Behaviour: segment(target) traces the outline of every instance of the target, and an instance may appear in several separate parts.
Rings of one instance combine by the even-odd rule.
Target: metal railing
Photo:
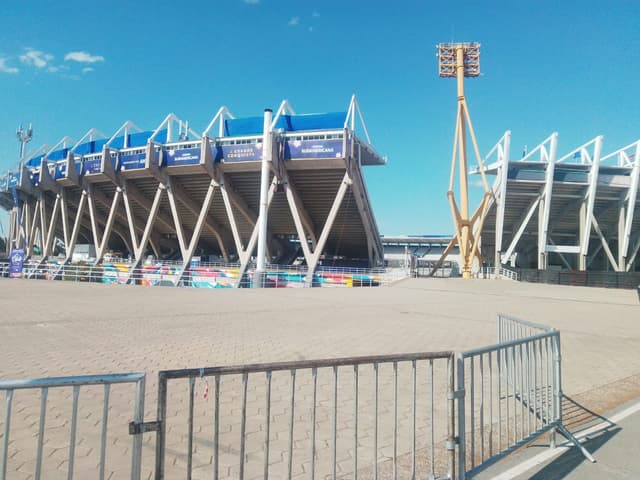
[[[563,425],[560,333],[553,328],[500,314],[497,320],[497,343],[456,354],[450,351],[310,360],[161,371],[158,377],[157,420],[144,423],[145,374],[125,374],[0,381],[0,390],[6,393],[0,455],[0,480],[7,479],[14,395],[17,390],[40,389],[40,402],[29,406],[21,399],[19,419],[33,423],[27,409],[39,412],[38,432],[33,443],[36,453],[34,479],[41,477],[49,389],[73,388],[63,401],[72,401],[66,476],[73,479],[80,390],[85,387],[103,385],[101,422],[92,421],[90,429],[100,428],[98,478],[105,478],[107,435],[111,385],[125,383],[136,384],[133,420],[128,427],[133,439],[131,454],[131,479],[139,480],[141,471],[142,437],[145,432],[156,432],[155,479],[192,477],[194,470],[218,480],[225,478],[293,478],[304,472],[312,478],[394,478],[410,472],[410,478],[470,478],[516,449],[550,432],[551,446],[555,446],[555,431],[560,432],[591,461],[595,460]]]
[[[71,414],[68,453],[67,468],[67,476],[69,480],[74,478],[74,470],[75,454],[77,443],[76,438],[78,427],[78,412],[81,387],[104,385],[100,437],[98,471],[98,479],[105,479],[105,469],[106,459],[111,386],[116,384],[135,383],[135,399],[133,415],[134,422],[143,422],[145,386],[145,375],[141,373],[121,374],[45,378],[8,381],[0,381],[0,391],[5,391],[5,402],[2,443],[2,449],[0,453],[0,480],[11,479],[7,475],[7,469],[10,457],[9,452],[13,403],[16,391],[28,389],[40,389],[39,415],[38,430],[35,442],[36,452],[34,471],[34,479],[38,480],[44,476],[42,470],[44,441],[46,430],[47,401],[51,389],[72,388],[71,403]],[[133,438],[131,454],[131,480],[139,480],[141,471],[141,461],[142,439],[139,435]],[[19,410],[22,417],[25,412],[23,408]]]
[[[494,279],[498,277],[505,279],[519,281],[519,273],[514,269],[510,267],[506,267],[503,265],[498,268],[494,266],[487,266],[481,267],[477,274],[476,273],[476,278],[489,279]]]
[[[560,340],[560,333],[553,328],[499,314],[497,330],[498,343],[457,354],[458,440],[458,478],[463,479],[471,477],[511,452],[548,432],[552,432],[552,444],[556,444],[553,434],[556,429],[576,445],[589,460],[594,460],[563,425],[561,404],[562,398]]]
[[[165,262],[135,267],[128,263],[104,263],[100,265],[77,264],[39,263],[28,262],[23,265],[23,278],[114,284],[129,284],[151,286],[157,285],[202,288],[232,288],[238,285],[248,288],[253,285],[255,268],[250,267],[242,278],[238,280],[240,264],[222,264],[218,263],[193,265],[184,269],[181,264],[174,262]],[[306,266],[268,265],[264,285],[268,288],[290,288],[303,287],[310,284],[317,287],[374,287],[383,286],[408,277],[409,273],[403,268],[392,269],[380,268],[368,269],[337,267],[321,267],[313,274],[312,282],[307,282],[308,272]],[[8,263],[0,261],[0,276],[8,276]]]
[[[206,472],[215,479],[233,477],[291,478],[304,469],[312,480],[317,473],[320,478],[343,478],[346,472],[355,479],[363,471],[376,480],[384,472],[396,479],[400,461],[417,478],[417,423],[429,431],[421,439],[420,465],[435,479],[439,468],[446,469],[446,478],[452,478],[454,468],[453,415],[454,357],[453,351],[396,355],[389,355],[164,371],[159,373],[158,402],[158,426],[156,444],[156,479],[165,479],[166,451],[186,447],[186,460],[174,474],[190,479],[194,468],[194,445],[198,445],[197,454],[204,457],[197,467],[200,475]],[[168,410],[175,411],[168,403],[168,383],[177,379],[188,379],[188,388],[180,398],[188,400],[188,415],[169,425]],[[209,378],[213,387],[213,405],[207,405],[204,412],[195,412],[196,382],[204,383],[207,397]],[[404,429],[409,439],[407,453],[399,447],[399,429]],[[366,440],[369,463],[363,466],[364,434],[363,418],[369,435]],[[389,447],[390,465],[384,463],[380,447]],[[401,374],[401,391],[408,394],[409,402],[402,402],[398,389]],[[275,415],[272,391],[280,398]],[[346,467],[343,458],[348,450],[351,456]],[[208,431],[204,440],[194,432]],[[195,423],[207,415],[205,425]],[[221,472],[222,457],[226,469]],[[169,464],[176,469],[175,461]]]
[[[579,286],[605,288],[636,289],[640,284],[640,271],[621,272],[593,271],[557,270],[519,269],[520,280],[527,282],[554,284],[572,286]]]

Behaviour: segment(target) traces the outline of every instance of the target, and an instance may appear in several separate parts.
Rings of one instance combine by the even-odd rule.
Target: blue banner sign
[[[17,173],[11,173],[9,174],[8,183],[8,187],[16,187],[19,183],[20,175]]]
[[[123,170],[142,169],[146,167],[145,163],[146,159],[146,153],[138,153],[136,154],[121,154],[119,158],[120,162],[120,169]]]
[[[23,266],[24,264],[25,253],[23,249],[19,249],[15,250],[12,250],[10,255],[9,272],[9,278],[18,278],[22,277]]]
[[[88,158],[83,161],[82,170],[82,175],[89,174],[97,174],[101,173],[101,157],[96,157],[94,158]]]
[[[55,167],[55,174],[54,178],[57,179],[55,180],[65,178],[66,172],[66,160],[65,162],[57,163]]]
[[[167,166],[196,165],[200,163],[201,152],[199,148],[190,148],[192,149],[170,150],[164,151],[164,164]]]
[[[223,145],[214,146],[214,157],[216,162],[220,161],[229,162],[258,161],[262,160],[262,143],[256,144]]]
[[[285,145],[284,159],[290,159],[319,158],[343,158],[343,139],[321,139],[319,140],[286,140]]]

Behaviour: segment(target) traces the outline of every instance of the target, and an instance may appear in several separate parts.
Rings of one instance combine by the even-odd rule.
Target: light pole
[[[13,231],[13,235],[9,235],[12,237],[8,243],[15,243],[16,248],[22,248],[22,241],[21,214],[19,201],[17,193],[14,188],[13,192],[14,204],[13,227],[9,232]],[[33,138],[33,128],[31,123],[25,131],[21,124],[17,129],[15,133],[20,144],[20,158],[18,175],[22,175],[22,172],[24,165],[26,146]],[[12,244],[9,249],[13,247]]]
[[[32,140],[33,134],[33,128],[31,123],[25,132],[21,124],[16,131],[16,135],[18,140],[20,144],[20,168],[22,168],[24,162],[24,158],[26,146],[27,142],[28,143]]]
[[[480,73],[480,43],[472,43],[450,43],[438,45],[439,76],[443,78],[457,78],[457,115],[454,140],[449,188],[447,194],[451,209],[455,228],[455,234],[440,260],[439,265],[452,249],[456,240],[462,262],[462,272],[463,278],[471,278],[473,259],[477,257],[481,265],[480,244],[483,224],[490,205],[492,193],[488,185],[470,117],[464,91],[464,77],[478,77]],[[483,199],[473,214],[469,216],[468,171],[466,145],[467,139],[467,128],[472,142],[485,192]],[[459,181],[460,207],[456,202],[453,190],[457,163],[459,170]]]

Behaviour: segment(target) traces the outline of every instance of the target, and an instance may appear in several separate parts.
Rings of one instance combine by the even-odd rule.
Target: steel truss
[[[598,136],[561,157],[557,156],[558,134],[554,133],[516,161],[510,158],[510,141],[511,132],[507,131],[485,157],[485,162],[492,162],[485,171],[496,176],[493,186],[494,202],[489,229],[494,231],[495,266],[506,265],[516,252],[523,252],[532,246],[535,250],[537,269],[549,268],[549,254],[556,254],[565,268],[583,271],[593,267],[594,259],[604,257],[606,264],[599,267],[621,272],[632,271],[640,249],[640,218],[637,207],[640,170],[640,140],[606,155],[602,156],[603,136]]]
[[[224,120],[234,118],[226,107],[221,107],[201,136],[173,114],[168,115],[149,137],[147,145],[133,152],[144,151],[145,171],[116,169],[112,160],[119,153],[134,151],[128,142],[129,136],[141,131],[134,123],[126,122],[109,138],[93,129],[76,142],[66,138],[43,155],[40,168],[35,170],[37,182],[28,181],[35,171],[24,168],[21,175],[25,180],[20,188],[20,209],[11,209],[10,244],[24,248],[28,257],[35,257],[34,246],[41,246],[40,263],[52,257],[55,238],[65,247],[64,265],[70,263],[79,237],[95,246],[95,264],[101,264],[112,243],[114,233],[129,252],[131,259],[130,272],[139,267],[150,249],[157,257],[172,248],[181,254],[181,266],[175,284],[180,282],[202,241],[217,249],[226,262],[236,261],[240,264],[237,282],[238,287],[254,259],[259,235],[259,215],[234,184],[237,166],[218,162],[212,156],[212,145],[224,139]],[[288,101],[283,101],[273,118],[268,133],[274,141],[274,154],[270,163],[267,196],[267,212],[277,192],[283,192],[308,270],[309,283],[318,266],[345,199],[350,194],[363,226],[370,266],[380,265],[383,260],[383,249],[361,169],[359,149],[365,148],[374,153],[358,102],[353,95],[342,130],[336,131],[344,139],[343,158],[331,160],[334,169],[339,168],[344,172],[325,219],[314,216],[305,204],[292,176],[291,162],[284,160],[283,139],[288,133],[273,130],[281,114],[296,115]],[[162,148],[185,146],[200,149],[201,162],[186,173],[162,167]],[[53,175],[57,163],[48,160],[47,155],[64,144],[69,146],[63,179]],[[75,150],[83,141],[105,140],[101,153],[81,156]],[[203,200],[196,199],[187,185],[193,175],[199,175],[199,182],[207,178]],[[279,247],[277,238],[268,226],[266,256],[269,263]],[[77,165],[88,158],[100,162],[100,173],[83,174]],[[361,126],[367,144],[356,143],[355,128]],[[158,143],[157,136],[166,131],[166,142]],[[120,136],[125,142],[117,148],[113,142]],[[223,212],[226,218],[211,215],[217,209]]]

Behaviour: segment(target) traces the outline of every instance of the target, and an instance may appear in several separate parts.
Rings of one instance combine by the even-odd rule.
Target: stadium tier
[[[615,272],[632,272],[640,270],[640,209],[638,192],[640,175],[640,140],[606,155],[602,155],[603,137],[599,136],[561,156],[557,154],[559,136],[555,133],[533,149],[513,159],[510,153],[510,131],[506,133],[487,155],[486,172],[496,176],[493,188],[494,197],[491,210],[486,220],[483,235],[483,253],[489,261],[494,260],[496,265],[507,264],[524,268],[610,271]]]
[[[0,206],[10,212],[10,247],[24,249],[27,256],[40,262],[57,257],[62,265],[72,261],[77,246],[90,246],[90,263],[99,264],[108,256],[130,257],[133,266],[140,266],[150,253],[158,259],[177,260],[180,269],[185,270],[194,256],[239,264],[240,278],[256,256],[261,183],[262,146],[268,134],[273,150],[269,155],[267,262],[275,264],[303,263],[311,274],[322,265],[336,264],[374,267],[383,264],[382,244],[360,167],[386,164],[372,146],[355,96],[345,112],[299,115],[284,100],[267,127],[263,116],[235,119],[226,107],[220,109],[200,136],[172,113],[153,131],[143,131],[128,121],[109,138],[93,128],[78,141],[65,138],[52,148],[44,147],[28,156],[19,168],[0,177]]]

